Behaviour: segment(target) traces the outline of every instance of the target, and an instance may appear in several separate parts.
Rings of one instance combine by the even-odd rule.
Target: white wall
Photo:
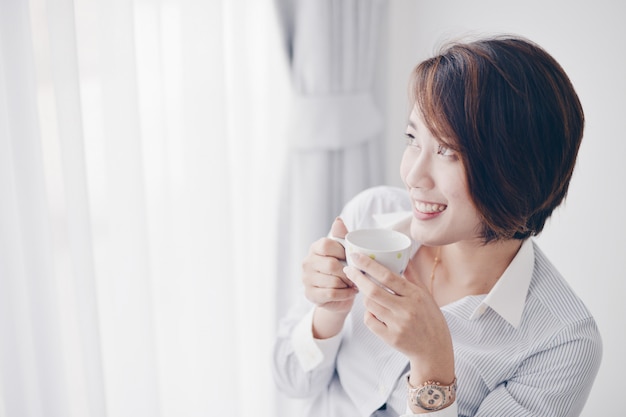
[[[570,77],[581,99],[586,115],[586,129],[577,166],[566,203],[556,211],[537,241],[586,303],[596,318],[603,336],[604,346],[603,363],[583,416],[624,415],[622,378],[626,373],[626,334],[624,322],[626,317],[626,220],[620,210],[626,207],[626,69],[626,4],[620,0],[532,0],[513,2],[498,0],[419,0],[392,0],[390,4],[387,54],[384,72],[387,78],[386,95],[383,99],[389,122],[387,128],[386,183],[400,185],[398,166],[404,143],[403,135],[408,108],[407,99],[407,83],[409,72],[417,62],[429,56],[441,41],[465,33],[517,33],[539,43],[560,62]]]

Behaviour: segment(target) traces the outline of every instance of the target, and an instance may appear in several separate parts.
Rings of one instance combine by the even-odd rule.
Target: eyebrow
[[[414,129],[415,130],[417,130],[416,124],[410,119],[408,121],[408,126]]]

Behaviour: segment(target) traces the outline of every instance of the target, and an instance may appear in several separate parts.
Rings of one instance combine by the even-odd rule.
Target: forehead
[[[437,140],[439,140],[436,136],[427,125],[424,120],[422,113],[417,106],[414,106],[409,116],[407,123],[407,129],[417,133],[431,137]]]
[[[414,106],[409,116],[407,123],[408,127],[416,131],[427,130],[420,110],[415,106]]]

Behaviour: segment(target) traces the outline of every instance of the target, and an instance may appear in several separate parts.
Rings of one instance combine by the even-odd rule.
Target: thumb
[[[330,235],[334,237],[340,238],[344,238],[348,231],[346,226],[342,219],[338,216],[333,223],[331,227]]]

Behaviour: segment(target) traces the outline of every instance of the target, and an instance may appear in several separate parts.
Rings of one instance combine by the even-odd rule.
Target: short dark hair
[[[444,47],[440,54],[419,64],[412,73],[412,97],[426,124],[433,134],[447,146],[458,152],[465,168],[470,195],[483,218],[482,236],[486,242],[503,239],[525,239],[541,232],[547,219],[566,196],[584,130],[584,114],[581,104],[569,78],[557,61],[538,45],[519,37],[507,36],[489,38],[466,43],[453,43]]]

